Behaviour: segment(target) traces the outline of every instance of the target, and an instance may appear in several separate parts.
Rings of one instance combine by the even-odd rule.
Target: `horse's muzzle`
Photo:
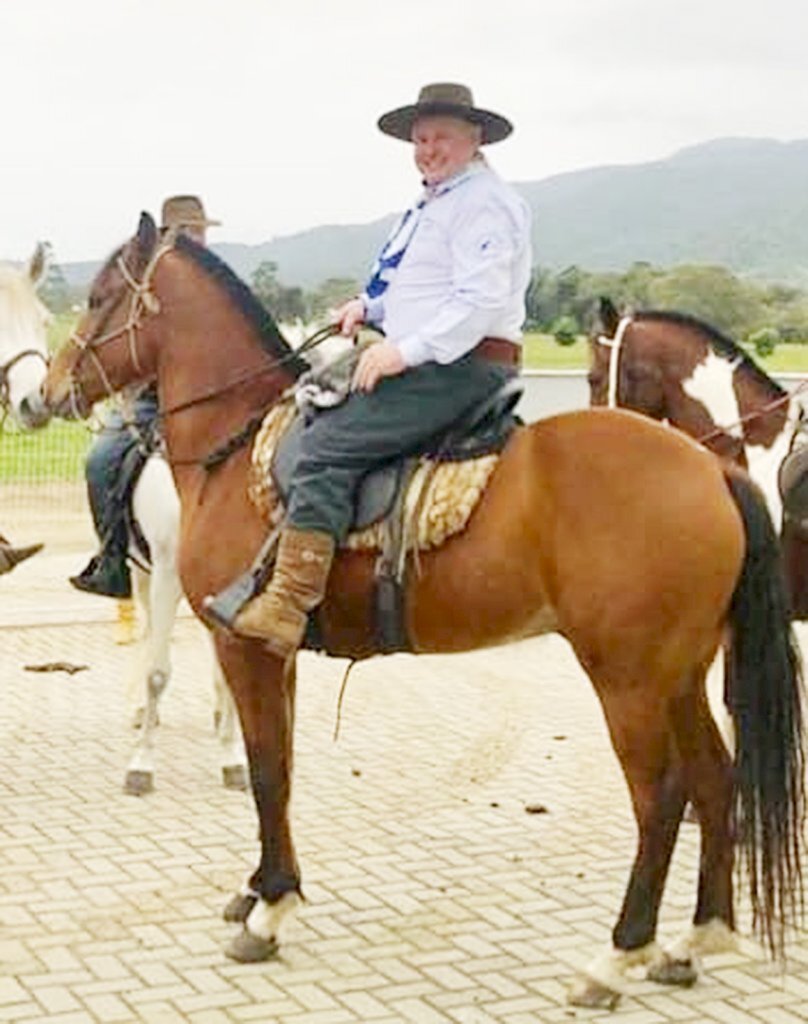
[[[18,418],[23,427],[30,429],[42,428],[50,421],[52,414],[39,391],[34,391],[23,397],[17,411]]]

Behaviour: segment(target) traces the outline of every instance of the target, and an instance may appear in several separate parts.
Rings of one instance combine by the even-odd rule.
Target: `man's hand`
[[[357,365],[352,382],[352,390],[369,392],[373,390],[378,382],[383,377],[396,375],[406,370],[406,364],[399,350],[392,342],[385,340],[369,346],[362,354]]]
[[[363,300],[356,296],[346,302],[333,313],[334,323],[339,324],[341,332],[344,336],[351,337],[355,335],[359,326],[364,322],[365,314],[365,308]]]

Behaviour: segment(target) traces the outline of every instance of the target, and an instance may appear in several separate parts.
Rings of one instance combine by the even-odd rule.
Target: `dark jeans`
[[[124,497],[120,492],[119,484],[122,465],[128,452],[153,430],[158,408],[156,395],[151,390],[135,399],[133,411],[134,425],[126,424],[117,409],[111,412],[87,457],[85,469],[89,501],[96,532],[103,545],[125,553],[127,544]]]
[[[328,532],[339,542],[344,539],[351,525],[355,494],[359,481],[369,471],[398,457],[421,453],[435,437],[468,411],[482,403],[516,372],[509,367],[469,355],[454,363],[446,365],[429,363],[410,369],[397,376],[383,378],[371,393],[352,393],[341,406],[317,414],[303,432],[302,452],[292,478],[287,523],[298,528]]]

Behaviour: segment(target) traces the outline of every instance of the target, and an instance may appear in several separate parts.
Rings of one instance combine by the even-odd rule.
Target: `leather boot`
[[[43,545],[41,543],[22,547],[15,547],[6,541],[4,538],[0,537],[0,575],[11,571],[16,565],[35,554],[42,549]]]
[[[69,581],[76,589],[93,594],[122,599],[130,598],[132,594],[130,571],[126,561],[125,553],[113,552],[104,547],[98,554],[93,557],[83,571],[78,575],[69,577]]]
[[[237,634],[264,640],[273,652],[283,658],[289,657],[299,648],[304,636],[308,615],[323,599],[335,548],[334,539],[326,532],[302,530],[288,526],[280,535],[276,563],[270,583],[264,592],[248,602],[235,618],[232,628]]]

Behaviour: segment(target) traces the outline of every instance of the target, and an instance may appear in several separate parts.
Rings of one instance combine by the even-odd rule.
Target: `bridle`
[[[0,407],[3,411],[3,419],[10,409],[10,374],[14,367],[24,359],[31,356],[41,359],[47,370],[48,364],[48,358],[44,353],[36,349],[30,348],[19,352],[0,365]]]
[[[136,372],[142,374],[143,370],[138,351],[138,331],[147,315],[153,316],[158,314],[161,308],[159,299],[152,289],[152,281],[158,265],[163,256],[173,248],[174,236],[170,235],[155,251],[145,269],[142,280],[138,281],[129,269],[122,251],[117,257],[115,263],[131,295],[129,307],[125,322],[114,329],[98,336],[87,338],[74,329],[66,342],[77,348],[80,354],[71,372],[70,387],[70,399],[74,414],[79,415],[84,397],[81,393],[81,385],[76,382],[75,371],[84,356],[89,356],[110,398],[116,392],[97,353],[102,346],[123,336],[127,336],[130,359]]]
[[[80,355],[71,371],[70,390],[70,402],[75,415],[81,416],[81,406],[87,403],[75,378],[75,371],[84,355],[89,356],[109,396],[113,396],[116,392],[97,354],[98,348],[123,336],[127,335],[131,362],[137,373],[142,374],[142,366],[138,352],[138,332],[147,316],[155,317],[161,310],[160,300],[153,290],[153,280],[158,264],[165,254],[174,248],[176,232],[170,231],[150,259],[139,282],[126,264],[122,251],[114,262],[132,296],[125,322],[107,333],[88,338],[74,330],[67,341],[79,349]],[[159,412],[158,417],[162,419],[218,397],[246,382],[300,360],[305,353],[340,331],[339,324],[328,324],[306,339],[302,345],[281,357],[274,357],[266,366],[258,370],[250,369],[207,391]]]
[[[619,363],[624,336],[628,326],[632,323],[633,317],[628,315],[620,319],[613,338],[602,334],[597,337],[597,343],[610,348],[608,391],[608,407],[613,409],[618,407],[619,371]]]

